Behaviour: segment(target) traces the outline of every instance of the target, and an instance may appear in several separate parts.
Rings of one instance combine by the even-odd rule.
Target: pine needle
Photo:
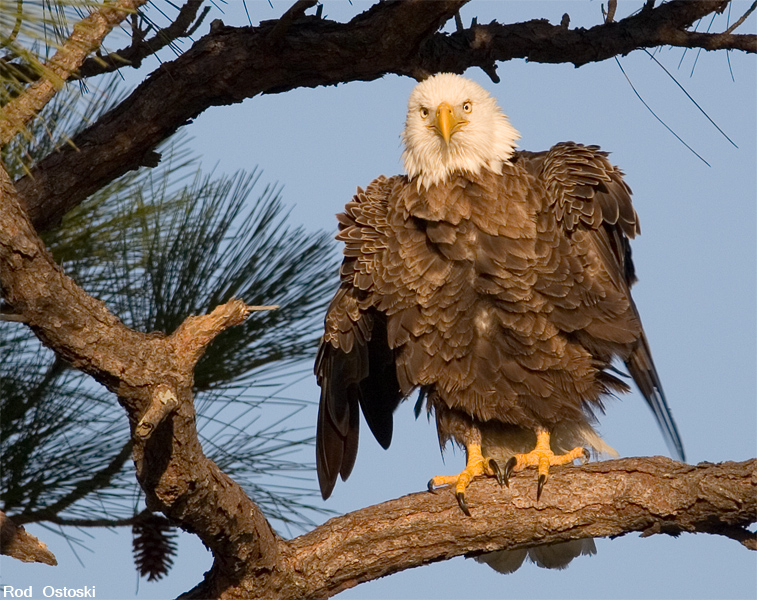
[[[661,62],[645,49],[644,50],[657,65],[670,77],[686,96],[706,118],[721,134],[727,140],[736,148],[739,148],[735,143],[714,121],[700,105],[696,101],[680,83],[668,70]]]
[[[615,60],[624,76],[631,87],[634,93],[637,97],[652,115],[677,139],[690,151],[709,167],[712,167],[707,161],[690,146],[677,134],[662,120],[646,102],[638,92],[623,68],[618,58],[615,56]]]

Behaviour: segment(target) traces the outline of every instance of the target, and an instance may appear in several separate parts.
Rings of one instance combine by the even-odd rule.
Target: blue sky
[[[726,54],[664,49],[655,55],[740,148],[725,140],[657,65],[641,51],[620,60],[637,89],[659,116],[712,165],[708,168],[656,121],[634,94],[614,60],[579,68],[512,61],[498,66],[501,83],[495,85],[478,69],[466,73],[492,92],[521,134],[520,147],[538,151],[564,139],[602,146],[627,175],[643,231],[632,247],[640,281],[633,290],[660,374],[691,463],[747,459],[757,455],[757,209],[757,82],[754,56],[731,52],[732,81]],[[283,184],[283,200],[292,208],[291,223],[335,232],[335,218],[358,186],[366,186],[376,175],[401,173],[400,136],[412,80],[389,75],[381,80],[254,98],[237,105],[210,109],[186,129],[207,170],[226,173],[260,166],[264,182]],[[463,558],[408,571],[346,591],[339,598],[754,598],[757,593],[757,556],[729,540],[700,535],[638,537],[636,533],[616,540],[597,540],[598,555],[576,560],[566,571],[554,572],[527,565],[507,577]],[[441,459],[434,426],[423,417],[416,421],[409,401],[397,410],[393,446],[384,452],[364,428],[356,467],[348,482],[339,482],[326,507],[341,513],[421,490],[432,475],[459,472],[465,456],[450,447]],[[43,585],[77,587],[96,584],[98,598],[133,598],[136,588],[129,533],[92,532],[91,553],[81,552],[82,568],[64,539],[38,527],[28,527],[48,543],[60,562],[56,569],[1,559],[3,585],[34,586],[38,598]],[[600,432],[623,456],[668,454],[661,434],[640,395],[636,393],[608,403]],[[572,25],[592,26],[601,20],[600,1],[585,2],[472,2],[462,10],[463,20],[511,22],[541,17],[557,23],[567,11]],[[174,569],[165,581],[155,584],[140,583],[138,598],[168,598],[192,587],[211,564],[211,557],[197,540],[184,533]],[[315,427],[318,391],[312,376],[289,388],[288,394],[315,402],[301,421]],[[247,2],[253,22],[278,17],[290,3]],[[325,15],[343,21],[365,8],[366,4],[325,1]],[[231,2],[222,18],[228,24],[247,24],[240,2]],[[750,2],[735,2],[732,21],[749,7]],[[755,32],[755,15],[742,26],[741,32]],[[620,3],[618,18],[638,3]],[[712,30],[725,29],[725,15],[716,19]]]

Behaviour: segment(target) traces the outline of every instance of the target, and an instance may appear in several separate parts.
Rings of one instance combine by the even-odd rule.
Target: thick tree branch
[[[305,16],[288,23],[284,37],[270,42],[279,22],[264,22],[258,27],[233,28],[216,26],[184,55],[160,67],[130,97],[73,140],[76,148],[65,147],[44,160],[16,185],[35,226],[42,231],[55,225],[66,212],[104,185],[133,168],[154,164],[153,148],[210,106],[229,104],[263,93],[278,93],[298,87],[308,87],[379,78],[389,72],[420,77],[429,72],[444,71],[460,72],[477,65],[493,75],[493,63],[519,58],[540,62],[567,62],[580,65],[629,53],[635,49],[669,45],[697,45],[706,49],[735,48],[757,53],[757,35],[699,34],[686,30],[695,20],[727,6],[722,0],[675,0],[615,22],[603,23],[590,29],[569,29],[540,20],[507,25],[478,25],[449,35],[435,32],[466,2],[461,0],[428,3],[423,0],[410,0],[399,3],[381,3],[345,24]]]
[[[535,497],[536,479],[529,470],[516,478],[509,488],[501,488],[491,480],[474,483],[467,492],[472,518],[462,515],[451,493],[418,493],[331,520],[319,528],[289,543],[291,566],[311,587],[313,593],[302,597],[324,597],[355,584],[399,570],[449,558],[505,548],[513,549],[580,538],[617,536],[635,531],[676,535],[682,532],[712,532],[716,530],[741,529],[757,520],[757,460],[735,463],[688,465],[658,457],[641,459],[626,459],[556,470],[538,503]]]
[[[106,35],[128,15],[148,0],[119,0],[112,3],[107,3],[87,17],[76,24],[70,37],[44,66],[43,77],[28,88],[19,96],[10,102],[0,110],[0,146],[6,145],[23,127],[26,123],[42,109],[74,71],[81,66],[85,58],[101,44]]]
[[[531,470],[514,477],[509,488],[500,487],[492,480],[474,482],[466,492],[473,517],[464,517],[450,491],[420,492],[335,518],[307,534],[281,544],[280,559],[274,572],[245,585],[251,597],[300,599],[327,598],[360,583],[402,570],[462,555],[469,556],[505,548],[515,549],[588,537],[613,537],[635,532],[676,535],[685,532],[715,533],[754,542],[754,535],[744,528],[757,520],[757,459],[736,463],[687,465],[661,457],[624,459],[584,466],[555,468],[539,502],[535,498],[536,478]],[[188,598],[213,596],[206,582],[188,594]],[[219,597],[238,597],[242,589],[229,588]]]
[[[699,34],[687,30],[694,22],[713,12],[721,12],[728,4],[722,0],[673,0],[658,7],[640,11],[619,21],[608,20],[589,29],[578,28],[570,29],[560,24],[551,24],[545,20],[534,20],[522,23],[477,25],[447,37],[436,35],[425,48],[434,46],[433,61],[420,57],[433,71],[444,70],[459,72],[471,66],[483,67],[497,62],[521,58],[532,62],[555,63],[571,63],[578,67],[589,63],[602,61],[640,49],[668,46],[700,47],[709,50],[728,48],[757,53],[757,35]]]
[[[6,300],[44,343],[73,365],[86,372],[117,394],[128,415],[132,430],[133,454],[137,476],[145,492],[148,508],[164,513],[198,535],[220,560],[219,572],[226,577],[237,578],[248,562],[263,565],[275,562],[278,550],[275,535],[260,511],[236,484],[203,454],[197,434],[192,396],[193,370],[202,350],[190,338],[191,331],[196,330],[200,339],[209,342],[215,333],[237,322],[252,309],[234,301],[218,309],[212,316],[193,318],[178,330],[178,335],[142,334],[128,329],[99,301],[89,296],[61,271],[40,240],[17,200],[16,193],[5,170],[0,167],[0,287]],[[137,436],[135,429],[159,390],[167,386],[175,394],[177,404],[156,425],[151,436]]]

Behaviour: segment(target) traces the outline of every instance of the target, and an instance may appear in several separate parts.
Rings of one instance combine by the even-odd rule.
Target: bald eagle
[[[630,289],[636,279],[628,241],[641,231],[623,175],[599,148],[565,141],[544,152],[514,151],[519,135],[491,96],[475,82],[453,74],[437,74],[418,84],[410,96],[403,139],[406,176],[380,177],[358,191],[337,219],[345,256],[340,270],[340,285],[328,309],[314,371],[321,389],[316,445],[318,478],[324,500],[331,494],[338,475],[346,479],[354,466],[358,445],[359,409],[379,444],[387,449],[392,439],[392,415],[400,402],[418,389],[436,423],[441,447],[452,440],[466,449],[467,465],[459,475],[432,477],[428,489],[450,485],[464,514],[471,515],[464,492],[474,476],[495,476],[504,484],[513,474],[533,465],[537,468],[537,500],[552,466],[613,451],[591,427],[605,397],[630,390],[611,362],[621,359],[651,408],[673,452],[683,461],[683,446],[666,400]]]

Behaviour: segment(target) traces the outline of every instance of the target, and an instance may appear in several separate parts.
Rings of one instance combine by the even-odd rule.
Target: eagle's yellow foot
[[[448,485],[455,485],[455,495],[461,510],[466,516],[471,516],[465,497],[465,490],[474,477],[481,476],[496,476],[500,481],[502,478],[502,474],[497,463],[493,460],[482,457],[480,444],[472,444],[466,447],[467,455],[467,462],[466,467],[459,475],[453,476],[435,476],[428,483],[428,489],[432,492],[438,487]]]
[[[530,452],[526,454],[517,454],[509,459],[505,466],[504,473],[502,479],[505,485],[509,485],[509,477],[514,472],[518,472],[529,466],[536,466],[538,470],[537,500],[540,498],[544,484],[548,478],[550,466],[568,464],[579,458],[586,462],[590,456],[587,449],[578,446],[566,454],[556,455],[552,452],[550,445],[550,433],[545,430],[537,430],[537,446]]]

